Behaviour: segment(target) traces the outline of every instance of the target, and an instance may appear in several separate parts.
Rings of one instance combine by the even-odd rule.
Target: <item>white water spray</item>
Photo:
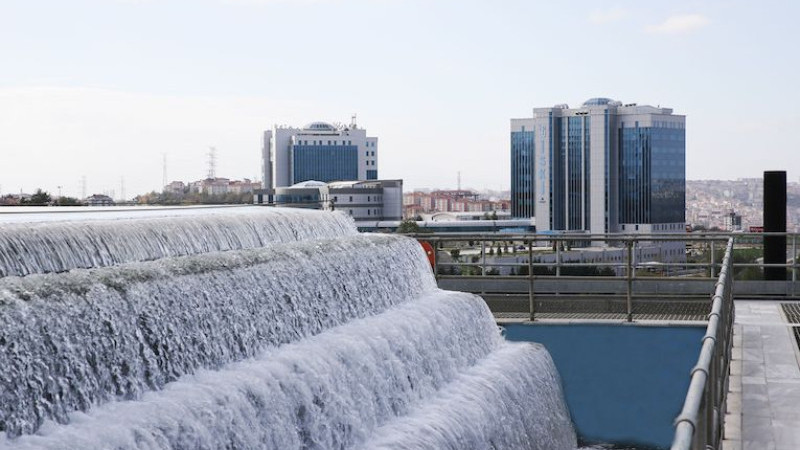
[[[156,260],[64,272],[0,278],[0,411],[0,448],[445,448],[574,449],[576,438],[564,405],[557,374],[546,350],[536,345],[504,342],[485,303],[475,295],[438,291],[421,247],[415,241],[391,235],[356,235],[351,225],[336,237],[300,237],[259,245],[238,241],[238,250],[204,253],[196,245],[179,257],[156,256]],[[326,214],[311,214],[308,222],[332,220]],[[163,239],[172,245],[179,240],[167,233]],[[219,231],[202,231],[215,240]]]

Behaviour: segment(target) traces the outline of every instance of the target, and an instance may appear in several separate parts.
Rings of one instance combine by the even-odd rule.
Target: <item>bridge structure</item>
[[[482,296],[511,339],[522,331],[548,346],[563,377],[567,399],[578,431],[586,443],[602,441],[625,445],[680,449],[800,448],[800,295],[797,234],[781,233],[787,240],[785,264],[763,264],[763,237],[779,233],[737,234],[725,233],[692,234],[572,235],[436,233],[415,235],[435,248],[437,257],[433,266],[440,288],[474,293]],[[641,392],[662,387],[642,379],[679,378],[681,405],[670,405],[669,438],[627,434],[601,436],[592,429],[591,415],[611,415],[618,421],[637,420],[604,411],[581,411],[580,400],[571,401],[571,391],[579,391],[588,379],[574,374],[594,370],[574,360],[594,358],[595,342],[612,342],[614,333],[630,333],[618,349],[606,347],[602,351],[624,373],[609,376],[629,379],[621,390],[640,390],[629,398],[650,398]],[[682,344],[683,357],[678,377],[667,368],[648,370],[677,349],[665,341],[686,342],[684,337],[657,335],[666,329],[692,336],[693,344]],[[763,280],[763,269],[769,267],[786,268],[787,279],[778,281]],[[618,399],[632,393],[618,391],[610,402],[625,410],[626,405]],[[634,357],[617,361],[620,351],[648,361],[637,368]],[[641,404],[628,405],[633,412],[661,406]],[[640,425],[644,435],[659,427],[653,423]],[[658,249],[682,249],[679,255]],[[627,347],[639,340],[642,348]]]

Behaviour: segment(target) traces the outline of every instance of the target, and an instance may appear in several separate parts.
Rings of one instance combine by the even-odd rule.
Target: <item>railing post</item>
[[[532,264],[533,254],[533,241],[529,240],[528,243],[528,276],[529,286],[528,284],[529,292],[529,305],[530,321],[535,321],[535,304],[534,283],[533,262]]]
[[[481,241],[482,262],[482,266],[481,268],[482,272],[481,276],[486,276],[486,250],[485,246],[486,242],[484,238]]]
[[[434,265],[434,275],[438,286],[439,276],[439,262],[438,251],[441,246],[441,241],[436,240],[438,241],[434,241],[433,247]]]
[[[561,268],[561,247],[563,243],[563,241],[556,241],[556,276],[560,276]]]
[[[627,244],[627,311],[627,321],[632,323],[632,299],[633,277],[632,279],[633,271],[632,259],[633,249],[633,241],[628,239]]]
[[[797,280],[797,263],[796,259],[797,253],[796,239],[797,235],[792,233],[792,280],[793,284],[792,289],[792,294],[794,294],[794,284]]]
[[[709,268],[710,278],[715,278],[715,241],[712,239],[710,242],[710,257]]]

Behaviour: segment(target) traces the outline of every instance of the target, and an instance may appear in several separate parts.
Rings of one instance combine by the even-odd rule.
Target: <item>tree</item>
[[[81,206],[82,204],[77,198],[71,197],[60,197],[55,201],[55,205],[60,206]]]
[[[404,219],[400,224],[397,229],[397,233],[407,234],[416,233],[420,233],[420,228],[416,221],[409,219]]]
[[[37,189],[35,193],[31,196],[29,200],[23,202],[26,204],[35,205],[47,205],[51,202],[51,198],[49,194],[41,189]]]

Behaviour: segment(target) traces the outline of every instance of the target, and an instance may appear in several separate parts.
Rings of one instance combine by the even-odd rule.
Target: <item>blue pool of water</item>
[[[506,339],[513,341],[531,341],[543,343],[549,351],[561,376],[567,403],[579,437],[586,443],[601,442],[634,446],[638,448],[669,448],[674,433],[673,422],[681,409],[689,383],[689,372],[696,362],[705,327],[667,327],[608,324],[553,325],[547,324],[514,324],[505,326]]]

